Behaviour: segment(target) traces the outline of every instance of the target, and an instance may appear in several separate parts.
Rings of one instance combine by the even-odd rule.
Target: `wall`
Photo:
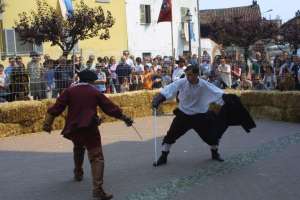
[[[240,96],[243,103],[250,112],[255,118],[266,118],[274,120],[294,122],[300,122],[300,92],[257,92],[253,91],[247,92],[235,91],[231,90],[226,92],[230,93],[234,93]],[[54,100],[44,100],[42,101],[23,101],[1,104],[0,109],[0,138],[8,136],[17,135],[42,131],[42,123],[48,106],[54,103]],[[153,113],[150,107],[153,96],[159,91],[155,91],[141,91],[119,94],[107,95],[111,100],[121,107],[126,114],[134,118],[138,117],[149,116]],[[165,103],[160,108],[158,112],[161,113],[171,113],[176,106],[176,101],[170,101]],[[61,129],[64,124],[65,112],[63,115],[56,118],[54,125],[54,129]],[[100,112],[100,114],[105,122],[113,121],[114,119],[104,115]]]
[[[95,56],[111,56],[113,55],[119,57],[124,49],[127,49],[127,35],[125,11],[125,0],[114,0],[109,3],[98,3],[94,0],[86,0],[84,1],[89,7],[101,6],[105,10],[109,10],[112,14],[116,21],[115,25],[110,29],[111,39],[105,41],[101,40],[97,37],[87,40],[79,42],[79,48],[83,48],[83,56],[86,57],[90,54],[95,54]],[[35,0],[5,0],[6,9],[3,15],[3,28],[12,28],[18,18],[18,13],[31,11],[31,10],[36,8]],[[49,42],[43,45],[44,49],[44,53],[48,53],[52,58],[58,58],[62,53],[59,47],[51,47]],[[52,6],[57,7],[58,0],[47,0],[48,4]],[[73,7],[80,2],[80,0],[73,0]]]
[[[127,18],[128,40],[128,46],[130,53],[136,56],[142,56],[142,52],[151,52],[152,56],[160,55],[165,56],[172,56],[171,28],[171,22],[162,22],[157,24],[157,22],[162,2],[162,0],[126,0],[126,14]],[[193,18],[194,26],[194,30],[196,41],[192,41],[192,52],[197,54],[198,48],[198,32],[196,8],[196,1],[192,0],[173,0],[173,25],[174,43],[174,47],[176,51],[175,55],[177,56],[182,54],[183,50],[188,50],[188,42],[181,38],[180,34],[181,24],[181,19],[180,8],[185,7],[190,8]],[[151,5],[151,23],[146,25],[140,23],[140,4],[146,4]]]

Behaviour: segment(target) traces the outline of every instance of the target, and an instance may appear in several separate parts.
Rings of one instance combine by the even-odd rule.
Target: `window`
[[[142,55],[143,58],[151,58],[151,53],[149,52],[143,52]]]
[[[151,7],[152,6],[148,5],[141,4],[140,7],[140,23],[143,24],[150,24],[151,22]]]
[[[110,0],[96,0],[96,3],[110,3],[112,1]]]
[[[4,33],[3,36],[4,36],[3,40],[4,48],[4,54],[5,52],[6,56],[15,55],[24,55],[28,54],[33,51],[35,51],[42,54],[43,53],[43,49],[42,45],[37,45],[30,43],[25,43],[22,41],[21,41],[19,36],[18,33],[16,33],[14,29],[4,29]]]

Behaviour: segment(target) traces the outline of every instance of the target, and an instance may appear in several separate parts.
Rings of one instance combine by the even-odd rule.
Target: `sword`
[[[132,125],[132,127],[135,132],[141,140],[142,142],[143,140],[143,139],[141,135],[138,131],[134,125]]]

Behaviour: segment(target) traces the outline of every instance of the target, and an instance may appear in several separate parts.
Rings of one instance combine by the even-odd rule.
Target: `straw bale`
[[[17,102],[5,103],[1,104],[0,111],[0,122],[7,123],[12,123],[29,122],[33,122],[39,119],[43,118],[46,109],[45,104],[39,101],[15,101]]]
[[[296,122],[300,122],[300,109],[299,107],[297,108],[290,108],[284,109],[285,113],[284,111],[285,114],[283,120],[283,121]]]
[[[300,92],[296,92],[297,91],[293,92],[275,92],[271,94],[273,94],[272,101],[272,105],[276,107],[285,108],[296,107],[300,107]]]
[[[65,123],[65,118],[63,116],[59,116],[55,118],[53,125],[53,130],[59,130],[63,128]]]
[[[252,92],[245,92],[241,93],[241,100],[244,105],[255,106],[261,106],[266,105],[266,102],[271,102],[272,101],[270,96],[273,96],[270,93],[266,92],[254,91],[250,91]],[[270,105],[269,103],[267,104]]]
[[[21,127],[20,129],[21,125],[12,123],[0,123],[0,138],[10,136],[19,135],[20,133]]]
[[[270,106],[255,106],[251,107],[249,111],[250,111],[251,115],[256,118],[265,118],[275,120],[279,120],[279,121],[284,119],[284,110],[282,109]]]
[[[177,104],[178,103],[174,100],[165,102],[160,106],[158,111],[165,114],[172,113],[175,108],[176,108]]]

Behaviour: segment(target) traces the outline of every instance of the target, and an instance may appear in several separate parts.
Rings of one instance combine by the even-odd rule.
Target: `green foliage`
[[[57,9],[51,6],[44,0],[36,0],[37,7],[37,11],[25,12],[19,14],[19,20],[15,22],[15,30],[19,33],[21,41],[34,43],[39,45],[45,42],[51,42],[52,46],[58,45],[64,53],[64,55],[68,55],[78,41],[92,38],[98,36],[100,40],[106,40],[110,38],[110,34],[109,29],[114,25],[115,21],[110,11],[104,12],[101,6],[91,8],[86,5],[83,0],[74,8],[74,13],[65,20],[57,10]]]
[[[293,23],[291,23],[288,25],[282,27],[281,31],[280,31],[283,36],[284,41],[288,42],[288,43],[293,45],[294,51],[295,54],[297,50],[298,47],[299,49],[300,41],[300,19],[295,19]]]

